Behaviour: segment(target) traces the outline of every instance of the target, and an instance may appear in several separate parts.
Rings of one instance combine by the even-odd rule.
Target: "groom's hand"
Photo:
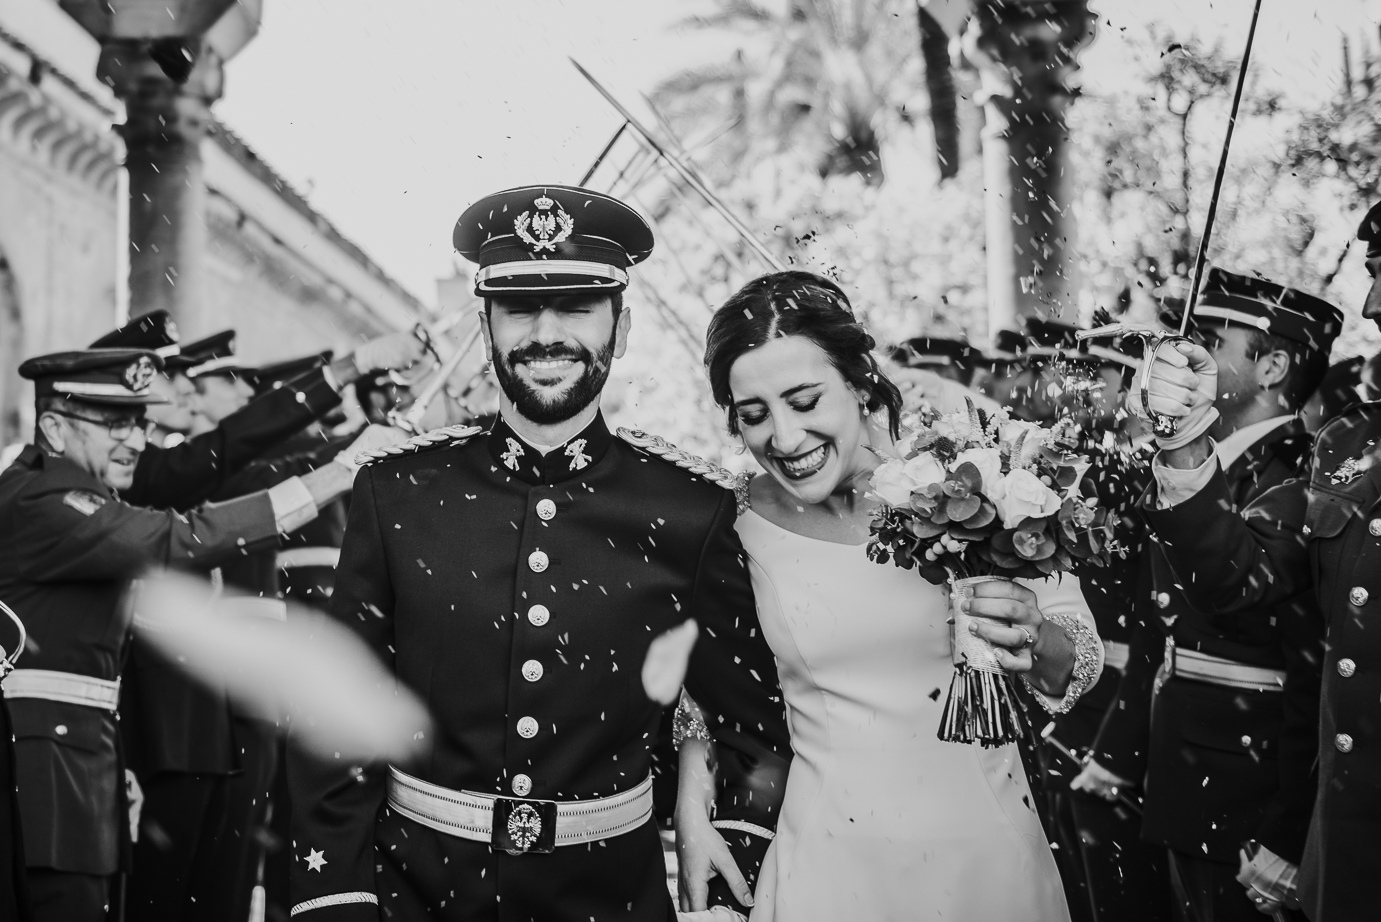
[[[710,880],[717,874],[723,877],[738,902],[745,907],[754,905],[751,890],[733,858],[731,851],[719,831],[712,826],[709,817],[694,804],[685,809],[677,809],[675,822],[678,859],[678,889],[680,909],[684,912],[706,911]]]

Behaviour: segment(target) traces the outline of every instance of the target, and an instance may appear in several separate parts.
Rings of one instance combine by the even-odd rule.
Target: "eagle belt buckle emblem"
[[[1330,482],[1335,486],[1349,484],[1363,474],[1363,467],[1360,458],[1348,458],[1342,462],[1334,473],[1330,475]]]
[[[500,797],[495,800],[491,845],[513,855],[533,853],[544,854],[555,850],[556,803],[552,801],[540,801]]]
[[[545,194],[534,200],[535,212],[530,210],[522,212],[515,220],[514,226],[516,235],[537,254],[545,251],[556,252],[556,246],[569,238],[574,230],[574,220],[559,204]]]

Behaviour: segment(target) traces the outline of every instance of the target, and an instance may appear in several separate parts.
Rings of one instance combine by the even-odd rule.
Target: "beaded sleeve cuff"
[[[684,739],[710,740],[711,736],[699,707],[683,688],[673,719],[672,736],[674,748],[679,749]]]
[[[1098,677],[1101,642],[1093,630],[1076,616],[1063,613],[1044,614],[1045,620],[1059,626],[1073,642],[1075,649],[1075,662],[1070,680],[1064,698],[1056,704],[1052,704],[1047,696],[1031,684],[1023,674],[1022,680],[1033,693],[1034,697],[1047,712],[1053,714],[1063,714],[1069,712],[1082,695]]]

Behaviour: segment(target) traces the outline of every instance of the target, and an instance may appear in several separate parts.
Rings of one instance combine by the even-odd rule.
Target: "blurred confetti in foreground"
[[[649,647],[642,669],[642,682],[648,697],[666,706],[676,703],[686,673],[691,652],[698,637],[698,625],[694,619],[688,619],[681,624],[668,630],[654,639]]]
[[[423,704],[391,675],[367,647],[349,631],[320,614],[274,601],[214,596],[208,584],[185,576],[159,573],[137,582],[132,592],[136,631],[201,683],[223,689],[236,704],[255,715],[291,728],[294,742],[312,753],[349,759],[404,761],[425,745],[431,721]],[[264,616],[276,610],[280,618]]]

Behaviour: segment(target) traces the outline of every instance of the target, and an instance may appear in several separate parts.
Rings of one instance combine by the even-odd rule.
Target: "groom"
[[[735,530],[735,494],[683,467],[711,468],[684,455],[646,452],[608,430],[598,406],[612,361],[624,354],[631,317],[622,300],[630,266],[650,255],[654,236],[641,216],[622,202],[582,188],[535,186],[499,192],[472,205],[455,225],[455,249],[478,265],[475,292],[484,299],[483,334],[502,393],[500,416],[492,430],[440,429],[360,470],[331,606],[334,617],[357,632],[430,707],[436,726],[429,753],[410,765],[315,764],[289,756],[293,795],[293,914],[309,922],[365,919],[528,920],[665,920],[673,918],[659,837],[651,815],[651,758],[662,708],[643,691],[642,666],[652,640],[692,618],[701,630],[685,681],[719,743],[786,761],[790,746],[774,662],[758,625],[746,564]]]

